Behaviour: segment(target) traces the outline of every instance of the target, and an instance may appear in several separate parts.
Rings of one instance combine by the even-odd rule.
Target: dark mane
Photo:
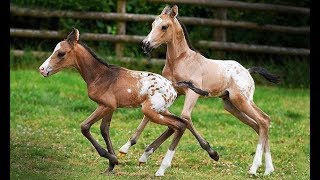
[[[177,16],[176,18],[180,24],[183,30],[184,35],[188,45],[190,49],[196,51],[196,50],[192,45],[190,42],[189,36],[187,30],[185,26],[180,20]]]
[[[95,54],[95,52],[83,42],[81,41],[77,42],[84,47],[94,58],[95,59],[101,63],[105,65],[110,68],[113,67],[117,67],[117,66],[109,64]]]

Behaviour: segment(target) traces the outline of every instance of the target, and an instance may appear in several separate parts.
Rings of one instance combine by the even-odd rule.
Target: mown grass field
[[[171,140],[164,143],[150,158],[144,166],[138,167],[138,160],[146,146],[150,143],[164,131],[165,127],[150,123],[142,134],[137,144],[131,148],[126,156],[119,158],[120,165],[115,167],[114,174],[107,176],[100,174],[108,165],[107,160],[100,157],[88,140],[81,134],[80,123],[88,117],[97,105],[88,98],[85,84],[78,73],[69,70],[61,72],[49,78],[43,78],[36,70],[11,70],[10,75],[10,179],[155,179],[154,174],[159,167]],[[200,99],[195,108],[192,115],[194,124],[198,130],[220,154],[220,160],[216,162],[210,159],[206,152],[202,150],[198,143],[188,130],[182,138],[172,163],[172,167],[167,169],[164,179],[287,179],[310,179],[310,89],[291,89],[272,86],[257,86],[254,98],[257,105],[267,113],[272,119],[269,137],[275,170],[271,176],[263,177],[264,165],[258,169],[258,177],[249,176],[247,172],[252,162],[258,136],[251,128],[245,125],[224,110],[220,99]],[[140,122],[143,115],[139,109],[119,109],[114,113],[111,125],[111,138],[116,152],[130,137]],[[179,116],[182,108],[184,97],[179,97],[170,110]],[[105,145],[100,133],[98,121],[91,129],[92,134],[100,143]]]

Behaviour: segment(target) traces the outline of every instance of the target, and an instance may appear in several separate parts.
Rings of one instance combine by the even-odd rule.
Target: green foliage
[[[93,112],[97,105],[88,98],[86,90],[86,85],[79,74],[69,70],[64,71],[47,78],[42,77],[35,68],[31,70],[11,70],[10,75],[10,179],[155,179],[154,174],[158,168],[168,148],[171,138],[161,146],[149,159],[148,163],[143,166],[138,166],[138,160],[146,147],[167,128],[150,122],[143,132],[137,144],[131,148],[126,156],[119,158],[120,164],[115,168],[115,172],[107,176],[100,174],[108,165],[107,160],[99,156],[91,144],[81,133],[80,124]],[[258,169],[258,177],[249,176],[247,172],[252,162],[258,136],[251,128],[245,125],[224,110],[220,99],[208,98],[199,99],[192,114],[193,121],[196,128],[220,154],[220,160],[216,162],[210,159],[189,131],[186,131],[181,140],[171,166],[162,179],[213,179],[274,179],[310,179],[310,91],[306,89],[293,89],[265,86],[257,86],[254,98],[257,105],[272,118],[269,137],[275,172],[266,178],[262,176],[265,164]],[[134,132],[142,117],[141,108],[135,109],[119,109],[113,115],[110,134],[116,153]],[[175,114],[180,115],[185,97],[178,98],[169,110]],[[100,134],[99,121],[91,127],[92,135],[105,147],[104,140]]]

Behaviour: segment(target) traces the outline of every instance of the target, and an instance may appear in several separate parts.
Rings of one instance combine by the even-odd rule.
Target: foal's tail
[[[180,81],[176,83],[176,86],[180,87],[184,87],[189,88],[198,94],[202,96],[208,96],[209,94],[209,92],[205,91],[194,86],[194,84],[190,81]]]
[[[266,79],[271,82],[276,84],[280,82],[280,76],[269,73],[265,68],[259,67],[252,67],[248,69],[248,70],[250,74],[255,73],[255,72],[260,74],[261,75]]]

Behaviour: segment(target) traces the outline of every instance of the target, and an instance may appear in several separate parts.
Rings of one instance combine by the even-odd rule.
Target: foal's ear
[[[164,14],[168,14],[169,13],[171,9],[170,6],[166,5],[166,6],[162,11],[160,15]]]
[[[178,14],[178,6],[176,5],[174,5],[171,10],[170,13],[170,17],[173,18],[177,16]]]
[[[67,37],[67,41],[71,46],[75,46],[73,45],[78,42],[79,38],[79,30],[75,28],[74,27],[72,31]]]

